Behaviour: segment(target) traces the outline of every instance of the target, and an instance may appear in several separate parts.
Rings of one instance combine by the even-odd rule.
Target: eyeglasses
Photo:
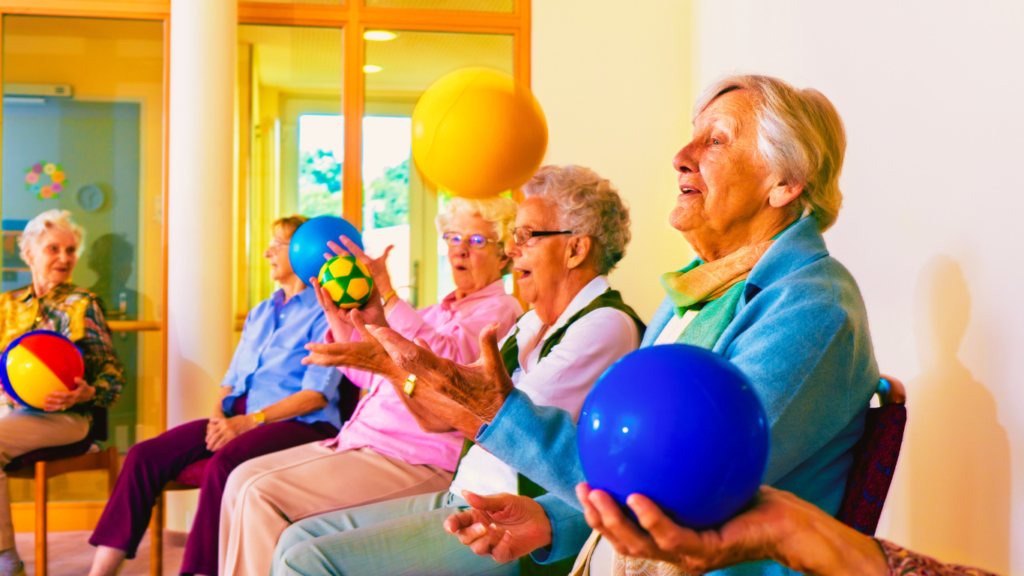
[[[283,242],[275,238],[271,240],[267,248],[272,251],[276,251],[282,249],[287,249],[289,245],[289,242]]]
[[[573,234],[573,231],[534,231],[528,228],[520,227],[516,227],[513,231],[512,239],[516,245],[523,245],[529,241],[532,237],[542,237],[560,235]]]
[[[483,249],[490,243],[497,243],[497,241],[489,239],[484,236],[479,234],[467,235],[451,232],[447,232],[442,237],[448,245],[454,247],[461,245],[464,240],[468,240],[470,247],[476,249]]]

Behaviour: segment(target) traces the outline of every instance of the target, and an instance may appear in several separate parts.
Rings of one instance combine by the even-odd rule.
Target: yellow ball
[[[412,147],[414,160],[426,178],[456,195],[471,198],[487,198],[520,186],[527,182],[540,166],[546,150],[548,133],[545,116],[537,100],[527,88],[507,74],[484,68],[466,68],[449,73],[432,84],[421,96],[412,116]]]

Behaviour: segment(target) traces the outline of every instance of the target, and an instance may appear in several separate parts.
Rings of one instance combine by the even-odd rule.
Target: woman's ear
[[[784,182],[778,182],[770,189],[768,198],[770,206],[777,208],[781,208],[791,203],[797,199],[804,189],[804,184],[796,185],[790,185]]]
[[[587,259],[591,251],[592,245],[592,239],[588,236],[571,236],[567,245],[568,257],[567,265],[569,269],[573,269],[583,264]]]

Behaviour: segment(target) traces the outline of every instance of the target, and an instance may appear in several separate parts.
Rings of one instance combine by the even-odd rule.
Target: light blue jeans
[[[392,500],[315,516],[295,523],[283,533],[276,548],[272,576],[369,575],[459,575],[518,576],[518,563],[499,564],[489,557],[479,556],[443,529],[443,522],[451,514],[468,506],[461,497],[446,491]]]

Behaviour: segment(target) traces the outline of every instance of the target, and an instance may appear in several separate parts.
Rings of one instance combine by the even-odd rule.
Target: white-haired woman
[[[699,97],[694,110],[692,140],[676,153],[673,164],[678,174],[678,195],[668,220],[699,257],[681,270],[665,273],[660,280],[667,296],[651,321],[643,346],[680,342],[707,348],[729,360],[748,376],[768,415],[772,441],[765,483],[796,493],[833,515],[838,509],[852,461],[851,449],[863,432],[866,412],[879,379],[864,304],[854,279],[828,252],[821,233],[835,222],[842,200],[838,184],[846,145],[841,118],[827,98],[815,89],[799,90],[774,77],[733,75],[711,84]],[[475,551],[505,561],[531,553],[548,561],[575,557],[593,527],[605,538],[592,538],[580,567],[591,574],[655,574],[676,569],[648,561],[666,558],[660,542],[635,527],[603,491],[586,492],[586,501],[595,505],[586,513],[573,488],[585,480],[576,449],[576,428],[569,414],[534,410],[524,395],[483,386],[496,376],[477,376],[463,369],[454,371],[454,387],[442,371],[416,368],[431,362],[426,353],[397,338],[383,340],[402,367],[420,375],[420,386],[463,393],[451,395],[489,425],[477,441],[552,493],[535,500],[505,495],[476,498],[473,510],[453,515],[446,527]],[[783,574],[787,570],[776,563],[731,568],[742,574]],[[656,520],[663,526],[673,522],[662,514]]]
[[[89,430],[92,407],[110,407],[116,402],[124,383],[123,369],[115,353],[100,301],[94,293],[70,283],[71,275],[81,253],[84,230],[72,221],[68,211],[48,210],[29,221],[19,240],[21,257],[31,271],[32,285],[0,294],[0,351],[19,336],[33,330],[50,330],[58,332],[72,340],[83,354],[85,374],[74,391],[49,393],[43,411],[14,406],[0,391],[0,402],[6,403],[10,409],[0,420],[0,576],[17,575],[23,566],[15,548],[8,483],[3,468],[15,457],[40,448],[70,444],[84,439]]]
[[[515,330],[497,347],[497,332],[489,328],[480,339],[487,351],[471,369],[488,370],[499,365],[504,377],[485,386],[516,390],[546,409],[557,409],[577,418],[584,400],[599,375],[617,359],[638,347],[644,326],[635,313],[608,284],[607,275],[622,258],[629,239],[629,213],[610,181],[581,166],[544,166],[523,188],[525,199],[519,210],[510,253],[519,277],[520,295],[535,308],[518,320]],[[467,446],[452,484],[443,491],[387,501],[309,518],[288,528],[278,545],[273,575],[435,574],[488,575],[516,574],[517,565],[503,565],[474,554],[443,530],[443,518],[467,504],[461,495],[469,492],[540,495],[539,488],[515,468],[478,446]],[[408,373],[388,363],[387,377],[417,401],[431,402],[430,389],[420,391]],[[466,423],[437,404],[426,404],[433,416],[475,439],[481,421]],[[368,341],[381,332],[399,333],[379,326],[364,329]]]
[[[222,508],[220,551],[220,574],[268,574],[278,537],[293,522],[320,513],[386,499],[441,490],[450,484],[464,438],[428,413],[380,376],[354,368],[340,369],[347,378],[367,392],[336,438],[325,443],[311,443],[244,463],[229,478]],[[473,362],[479,354],[479,335],[486,326],[496,323],[505,333],[523,312],[517,300],[504,292],[502,277],[511,263],[503,247],[510,237],[517,210],[516,202],[506,198],[471,200],[455,198],[437,219],[437,227],[446,242],[456,289],[439,303],[418,312],[397,296],[385,264],[389,249],[377,259],[370,258],[344,237],[340,240],[369,267],[376,289],[357,315],[377,324],[391,327],[410,338],[422,338],[437,354],[461,362]],[[313,285],[330,324],[326,343],[352,343],[359,364],[373,369],[375,356],[366,349],[347,312],[337,308],[314,281]],[[345,357],[321,358],[317,363],[329,367],[346,365]]]

